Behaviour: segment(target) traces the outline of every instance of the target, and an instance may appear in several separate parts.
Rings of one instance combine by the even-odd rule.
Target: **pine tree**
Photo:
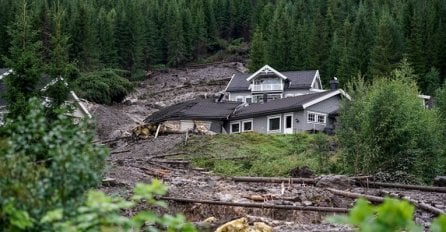
[[[254,72],[262,67],[266,64],[265,49],[265,43],[263,33],[260,29],[261,28],[257,27],[254,33],[253,38],[251,43],[250,58],[248,65],[248,69],[252,72]]]
[[[371,76],[384,76],[390,73],[396,66],[402,57],[402,37],[399,29],[395,22],[388,12],[384,11],[381,16],[377,30],[375,35],[374,44],[371,51],[371,57],[370,61],[369,72]]]
[[[39,92],[36,88],[40,81],[42,74],[42,62],[40,58],[42,46],[40,41],[38,39],[38,32],[32,28],[30,10],[26,0],[23,0],[20,4],[19,11],[16,17],[15,23],[9,28],[8,33],[11,39],[10,55],[5,60],[6,65],[14,71],[5,80],[7,91],[5,95],[8,105],[7,107],[9,112],[7,117],[12,118],[16,118],[27,114],[27,108],[28,100],[33,97],[39,95]]]
[[[359,6],[353,26],[352,30],[351,41],[351,51],[353,62],[352,68],[354,69],[353,73],[358,73],[365,74],[368,69],[368,65],[370,58],[370,50],[372,45],[373,37],[372,29],[373,27],[373,23],[369,16],[368,10],[365,5],[362,1]]]
[[[73,16],[74,18],[71,25],[70,32],[70,42],[72,45],[70,48],[70,55],[72,59],[77,61],[79,68],[84,71],[90,71],[98,66],[98,54],[96,36],[96,31],[92,19],[93,13],[93,9],[92,5],[88,5],[85,1],[79,1],[76,5],[75,11]]]
[[[167,63],[169,66],[176,67],[182,64],[186,61],[183,27],[182,23],[182,19],[177,5],[173,4],[170,7],[168,16],[167,39],[166,37],[167,45]]]
[[[46,71],[52,80],[53,85],[48,85],[45,91],[45,96],[51,99],[50,104],[50,116],[54,116],[54,110],[59,108],[66,101],[68,97],[69,87],[68,89],[69,73],[73,66],[69,63],[68,52],[68,37],[63,34],[62,27],[62,21],[65,14],[60,5],[57,5],[53,14],[53,20],[52,24],[54,28],[52,29],[53,33],[51,36],[50,46],[51,44],[50,57],[50,62]]]
[[[107,9],[101,8],[98,14],[98,19],[96,24],[98,39],[99,55],[101,62],[104,67],[113,68],[117,67],[118,59],[117,54],[117,50],[115,46],[116,44],[115,28],[116,18],[116,13],[115,8],[107,12]]]

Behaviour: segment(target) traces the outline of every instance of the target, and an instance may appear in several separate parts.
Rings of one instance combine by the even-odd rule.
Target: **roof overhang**
[[[267,74],[269,73],[273,73],[285,80],[288,79],[287,77],[273,68],[268,65],[266,65],[254,73],[245,80],[250,81],[258,75],[263,72]]]
[[[308,102],[302,105],[304,109],[328,99],[334,96],[340,95],[348,99],[349,100],[351,100],[351,97],[341,89],[336,90],[331,92],[328,92],[327,94],[315,99]]]

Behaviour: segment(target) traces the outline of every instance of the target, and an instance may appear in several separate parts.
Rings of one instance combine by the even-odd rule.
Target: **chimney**
[[[339,86],[339,82],[335,76],[329,83],[330,83],[330,90],[337,90]]]

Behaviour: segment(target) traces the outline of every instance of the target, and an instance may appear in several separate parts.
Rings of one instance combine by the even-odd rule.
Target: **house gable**
[[[260,74],[265,73],[263,74],[268,75],[269,73],[273,73],[278,76],[285,80],[289,78],[287,77],[273,68],[268,65],[266,65],[260,69],[256,72],[247,78],[246,81],[250,82],[251,81]]]

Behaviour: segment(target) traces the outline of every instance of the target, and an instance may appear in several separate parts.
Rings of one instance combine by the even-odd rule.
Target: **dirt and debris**
[[[393,188],[372,188],[355,186],[350,179],[339,176],[325,176],[319,178],[316,185],[290,182],[273,183],[235,182],[230,178],[218,176],[204,170],[196,170],[187,165],[188,161],[174,158],[182,152],[175,147],[185,142],[186,138],[185,134],[174,134],[162,135],[155,139],[150,135],[154,129],[143,125],[143,119],[162,107],[198,97],[209,97],[223,90],[230,77],[242,66],[237,63],[231,63],[199,68],[178,70],[167,70],[167,72],[153,73],[149,79],[140,83],[135,93],[130,96],[125,103],[111,106],[105,106],[90,104],[89,107],[95,118],[99,140],[110,147],[111,153],[101,189],[109,194],[118,194],[122,196],[129,196],[135,184],[139,182],[149,183],[153,178],[161,179],[169,188],[168,197],[239,203],[259,203],[268,205],[287,206],[349,208],[354,204],[355,199],[336,195],[326,189],[329,187],[364,194],[379,196],[385,194],[398,194],[416,201],[426,203],[444,211],[446,210],[446,193],[422,192],[418,190],[405,190]],[[253,226],[255,222],[262,223],[276,231],[352,231],[348,226],[326,224],[323,219],[335,213],[278,209],[235,207],[224,205],[214,205],[169,201],[170,213],[182,213],[198,225],[207,225],[211,231],[228,222],[245,217],[249,226]],[[416,221],[427,229],[434,215],[417,209],[416,214]],[[292,174],[297,177],[314,178],[314,174],[309,170],[303,168],[294,170]],[[138,136],[131,136],[133,128],[137,128]]]

